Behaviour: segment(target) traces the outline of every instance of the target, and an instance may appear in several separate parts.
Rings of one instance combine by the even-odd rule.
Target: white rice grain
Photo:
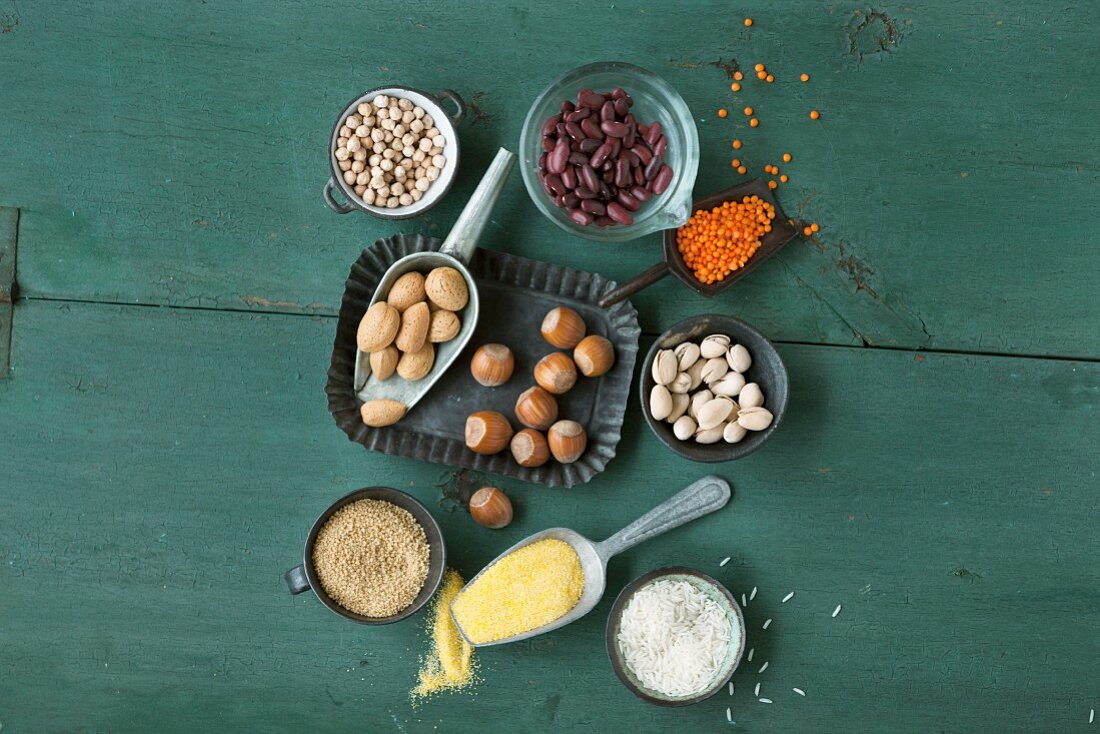
[[[749,598],[750,601],[754,599],[757,593],[758,588],[754,586],[750,595]]]
[[[797,694],[804,697],[806,695],[804,691],[805,690],[803,690],[799,688],[792,688],[793,691]]]
[[[753,657],[755,648],[750,648],[750,650],[748,654],[747,659],[748,662],[752,662]]]
[[[767,668],[769,664],[766,660],[763,665],[759,668],[758,673],[763,673]]]
[[[727,721],[732,723],[732,715],[731,708],[727,707],[726,711],[726,715]]]
[[[731,697],[734,693],[734,684],[731,680],[728,684],[728,688],[729,694]]]
[[[724,567],[731,559],[731,557],[726,557],[720,562],[719,567]]]
[[[842,606],[838,604],[831,616],[834,618],[837,617],[841,610]]]
[[[746,598],[744,593],[742,593],[741,598],[742,603],[742,607],[746,607],[747,603]]]
[[[765,698],[758,698],[759,702],[769,704],[773,703],[771,699]]]
[[[767,630],[770,625],[772,621],[771,617],[763,623],[762,628],[762,629]]]
[[[1095,709],[1090,709],[1089,721],[1089,725],[1093,723],[1095,718]]]
[[[760,689],[761,685],[762,684],[758,682],[755,687],[754,692],[754,696],[759,696]]]
[[[793,591],[789,593],[782,599],[781,603],[785,603],[795,596],[795,592]]]

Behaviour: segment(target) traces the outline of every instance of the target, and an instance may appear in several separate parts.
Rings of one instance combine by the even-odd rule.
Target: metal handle
[[[311,587],[303,565],[299,565],[287,571],[284,575],[284,580],[291,594],[299,594],[312,588]]]
[[[493,207],[498,199],[516,158],[515,154],[501,147],[440,248],[440,252],[454,257],[465,264],[469,263],[481,235],[489,220]]]
[[[333,212],[340,214],[345,214],[353,211],[354,207],[348,203],[341,204],[336,201],[332,194],[333,190],[336,186],[335,180],[330,178],[323,190],[323,197],[326,203]]]
[[[637,292],[649,286],[670,274],[670,269],[666,261],[657,264],[607,293],[597,302],[599,306],[606,309],[628,298]]]
[[[721,508],[727,504],[731,496],[731,487],[726,481],[716,476],[707,476],[697,481],[603,542],[596,544],[597,553],[605,560],[633,546]]]
[[[465,118],[467,109],[466,105],[460,95],[452,89],[444,89],[439,92],[436,100],[442,109],[442,97],[449,99],[456,108],[456,112],[452,115],[448,116],[452,124],[457,127]]]

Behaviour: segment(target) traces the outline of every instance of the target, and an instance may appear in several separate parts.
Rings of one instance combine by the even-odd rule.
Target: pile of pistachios
[[[746,375],[752,364],[752,356],[744,345],[733,343],[728,335],[715,334],[706,337],[700,342],[685,341],[672,349],[659,349],[652,363],[652,377],[655,383],[650,393],[649,408],[652,418],[672,424],[674,435],[681,441],[693,440],[701,444],[712,444],[723,440],[728,443],[738,443],[751,431],[762,431],[772,424],[773,414],[764,407],[765,397],[758,383],[747,381]]]

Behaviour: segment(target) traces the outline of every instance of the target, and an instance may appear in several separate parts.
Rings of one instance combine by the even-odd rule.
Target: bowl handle
[[[465,103],[458,93],[450,89],[443,89],[438,94],[436,100],[442,108],[442,98],[444,97],[450,100],[456,108],[456,112],[452,115],[448,116],[452,124],[456,127],[465,119],[467,107]]]
[[[311,587],[304,569],[304,565],[299,565],[287,571],[284,575],[284,579],[291,594],[300,594],[310,589]]]
[[[599,306],[606,309],[628,298],[637,292],[649,286],[668,275],[670,271],[667,262],[662,261],[607,293],[597,302]]]
[[[345,214],[353,211],[354,207],[348,203],[341,204],[336,201],[333,196],[333,190],[336,185],[335,180],[330,178],[323,190],[323,198],[330,209],[336,213],[341,214]]]

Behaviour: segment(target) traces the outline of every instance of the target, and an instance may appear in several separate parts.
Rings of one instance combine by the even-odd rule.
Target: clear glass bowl
[[[571,70],[550,84],[536,99],[525,120],[520,138],[520,169],[528,192],[536,207],[553,222],[566,231],[591,240],[613,242],[633,240],[655,231],[679,227],[687,221],[692,212],[692,193],[699,162],[699,146],[697,130],[689,109],[679,94],[663,79],[640,67],[620,62],[598,62]],[[632,111],[641,123],[659,121],[668,140],[666,162],[673,170],[673,179],[664,193],[643,203],[630,225],[613,225],[601,228],[594,225],[583,227],[572,221],[564,209],[557,207],[542,188],[537,175],[538,160],[543,151],[541,129],[546,120],[559,112],[562,101],[576,101],[577,92],[586,87],[601,93],[612,90],[619,85],[635,100]]]

